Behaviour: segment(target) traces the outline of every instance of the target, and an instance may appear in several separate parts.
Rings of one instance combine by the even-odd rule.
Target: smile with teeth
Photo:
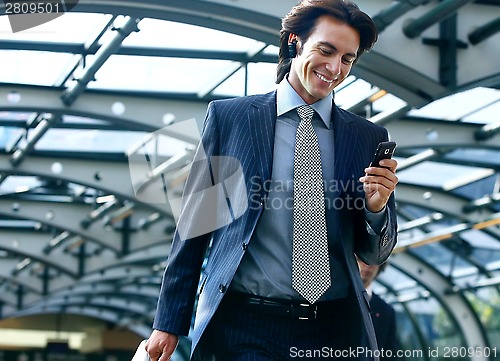
[[[324,76],[316,72],[315,71],[315,75],[321,80],[328,83],[332,83],[332,82],[337,79],[328,79]]]

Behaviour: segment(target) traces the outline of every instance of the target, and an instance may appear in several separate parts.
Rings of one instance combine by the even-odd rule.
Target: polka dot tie
[[[317,301],[331,285],[325,212],[323,178],[319,146],[316,134],[312,124],[312,119],[314,111],[310,106],[306,105],[296,109],[301,120],[297,129],[294,159],[294,193],[293,226],[292,275],[292,287],[308,301],[312,303]]]

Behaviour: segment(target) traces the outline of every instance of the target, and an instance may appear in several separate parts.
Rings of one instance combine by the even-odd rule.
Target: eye
[[[332,51],[330,49],[322,47],[319,47],[320,52],[324,55],[331,55],[332,53]]]
[[[342,57],[342,62],[347,65],[352,65],[354,63],[355,59],[355,57]]]

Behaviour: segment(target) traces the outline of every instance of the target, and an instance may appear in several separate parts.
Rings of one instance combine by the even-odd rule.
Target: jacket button
[[[219,290],[221,293],[225,293],[227,289],[225,285],[221,284],[219,286]]]
[[[245,252],[247,250],[248,246],[246,243],[242,243],[242,248]]]
[[[264,207],[265,203],[265,197],[262,197],[260,201],[260,206],[263,207]]]

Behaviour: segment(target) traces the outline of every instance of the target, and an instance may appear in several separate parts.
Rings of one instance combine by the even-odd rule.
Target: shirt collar
[[[373,289],[371,283],[366,289],[367,295],[368,293],[369,300],[371,300],[373,293]]]
[[[305,104],[304,100],[300,97],[287,80],[287,75],[279,84],[277,88],[277,115],[280,116],[300,106]],[[325,125],[329,130],[330,126],[330,122],[333,103],[333,92],[326,97],[310,105],[319,115]]]

